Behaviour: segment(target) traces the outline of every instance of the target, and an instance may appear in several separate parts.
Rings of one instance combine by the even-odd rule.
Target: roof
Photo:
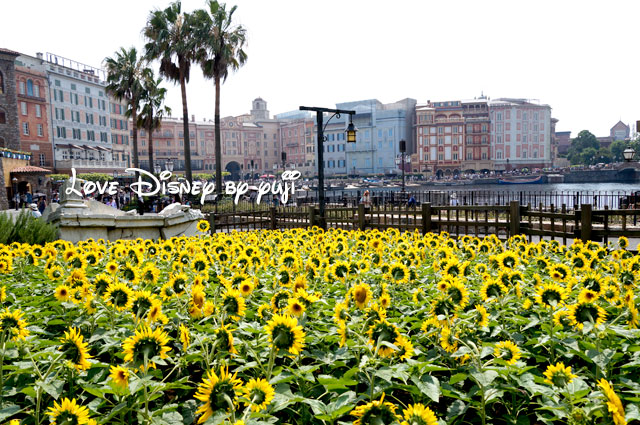
[[[20,56],[20,53],[15,51],[3,48],[0,48],[0,54],[5,54],[9,55]]]
[[[25,166],[21,167],[18,167],[12,170],[10,170],[10,173],[25,173],[44,174],[50,174],[51,172],[52,171],[46,169],[34,166]]]

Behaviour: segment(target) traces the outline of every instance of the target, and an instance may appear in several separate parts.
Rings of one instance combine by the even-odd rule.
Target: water
[[[640,190],[640,183],[574,183],[503,185],[494,184],[453,186],[442,186],[427,183],[419,186],[406,186],[406,191],[412,193],[419,203],[429,202],[435,205],[447,205],[452,204],[465,205],[493,205],[497,204],[504,205],[516,200],[522,205],[529,205],[537,207],[541,204],[546,208],[561,208],[563,203],[569,211],[582,204],[591,204],[596,209],[611,208],[609,209],[626,208],[627,196]],[[326,192],[327,198],[338,200],[347,199],[348,204],[357,203],[364,190],[370,190],[373,203],[399,202],[397,193],[402,187],[373,187],[369,188],[330,190]]]

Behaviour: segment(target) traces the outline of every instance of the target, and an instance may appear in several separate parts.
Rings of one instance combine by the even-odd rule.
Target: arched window
[[[0,94],[3,94],[4,92],[4,78],[2,73],[0,70]]]
[[[40,97],[40,86],[37,84],[35,84],[34,87],[34,96],[39,97]]]
[[[30,79],[28,79],[27,82],[27,93],[29,96],[33,96],[33,81]]]

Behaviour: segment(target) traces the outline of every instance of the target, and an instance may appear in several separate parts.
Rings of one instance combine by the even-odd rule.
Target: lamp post
[[[154,166],[154,170],[155,174],[159,175],[162,170],[162,168],[160,164],[158,163],[157,162]]]
[[[406,192],[405,191],[405,159],[406,145],[406,141],[404,140],[400,140],[399,145],[399,149],[401,153],[401,157],[402,177],[402,193]]]
[[[174,165],[172,161],[171,160],[167,160],[165,164],[166,169],[171,172],[173,171]]]
[[[630,162],[634,159],[635,153],[636,153],[634,149],[629,145],[623,152],[623,156],[626,162]]]
[[[287,155],[285,151],[282,151],[281,153],[281,157],[283,172],[286,168],[286,161]]]
[[[18,179],[15,177],[12,178],[14,196],[15,210],[19,210],[19,201],[18,188],[17,183],[18,185]]]
[[[355,143],[357,130],[352,121],[355,111],[351,110],[329,109],[330,108],[300,106],[298,110],[312,111],[316,112],[317,138],[318,183],[318,194],[320,227],[326,228],[325,215],[324,177],[323,148],[323,142],[325,141],[324,132],[325,127],[333,117],[340,118],[340,114],[349,114],[350,119],[346,131],[347,137],[347,143]],[[323,127],[324,112],[332,114]]]

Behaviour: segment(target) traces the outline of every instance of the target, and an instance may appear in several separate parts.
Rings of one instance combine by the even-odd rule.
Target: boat
[[[498,184],[542,184],[543,182],[542,175],[541,175],[530,178],[512,178],[498,179]]]

